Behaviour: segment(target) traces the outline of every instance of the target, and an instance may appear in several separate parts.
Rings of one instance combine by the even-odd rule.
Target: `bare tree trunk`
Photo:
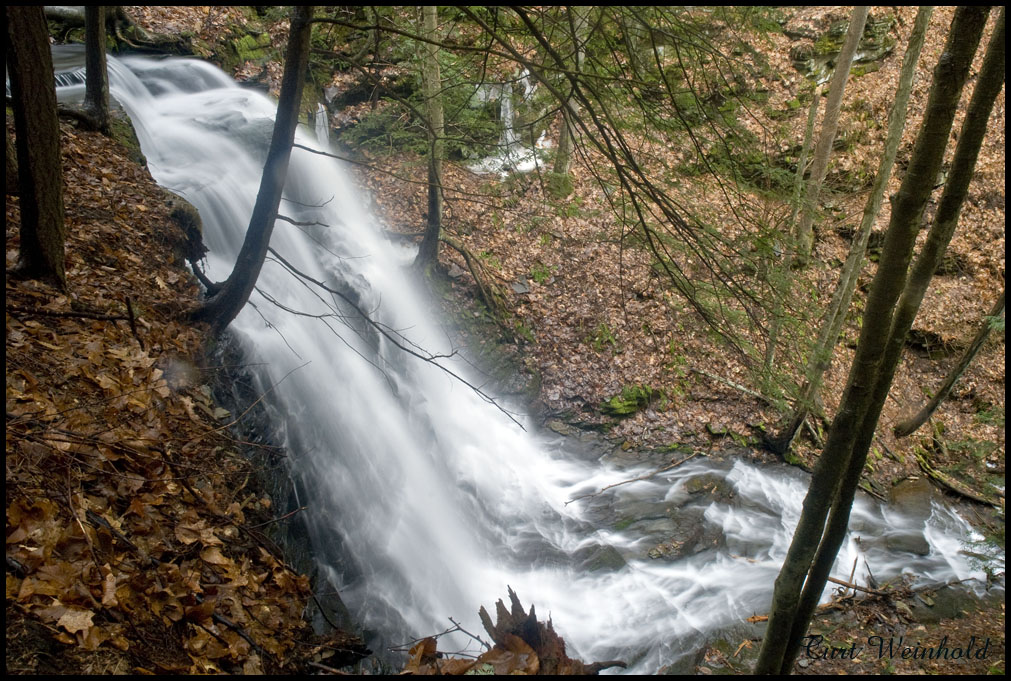
[[[854,55],[862,35],[869,9],[865,6],[858,6],[853,9],[847,34],[832,77],[818,141],[814,155],[810,179],[808,183],[801,215],[801,222],[796,225],[794,263],[799,266],[806,265],[810,257],[814,241],[813,226],[814,218],[822,185],[826,175],[832,146],[837,129],[843,94]]]
[[[66,289],[65,258],[65,231],[60,136],[53,67],[46,22],[42,6],[7,6],[7,40],[6,53],[12,92],[12,106],[14,114],[21,215],[19,260],[15,273],[21,276],[49,279],[62,289]]]
[[[822,90],[821,86],[815,86],[805,128],[805,134],[794,180],[794,187],[791,200],[791,215],[788,223],[793,229],[801,207],[805,184],[804,177],[806,172],[814,136],[814,131]],[[792,284],[789,277],[776,276],[771,279],[772,283],[774,298],[769,331],[763,367],[763,375],[768,379],[772,377],[775,359],[784,312],[784,299],[789,297]],[[766,273],[773,271],[783,263],[787,269],[792,258],[789,249],[783,249],[782,254],[775,254],[769,258]]]
[[[107,136],[110,132],[109,121],[109,91],[106,60],[105,6],[85,6],[86,76],[86,93],[83,108],[92,119],[97,129]]]
[[[823,319],[818,339],[808,361],[804,383],[792,414],[781,431],[766,441],[766,445],[774,452],[781,455],[788,451],[796,435],[817,399],[824,373],[828,368],[848,311],[873,224],[878,214],[890,177],[904,128],[913,80],[932,11],[932,7],[921,7],[916,17],[901,69],[896,96],[890,111],[884,154],[881,159],[871,192],[865,205],[861,225],[853,242],[828,309]]]
[[[416,267],[423,268],[435,263],[437,259],[443,209],[442,202],[442,171],[444,140],[444,117],[441,90],[441,76],[438,58],[438,46],[429,42],[423,45],[424,54],[423,63],[423,83],[429,127],[428,192],[428,212],[426,228],[415,262]],[[430,40],[437,40],[438,26],[438,14],[436,6],[422,6],[423,35]]]
[[[986,8],[960,7],[956,12],[940,62],[935,69],[929,101],[908,168],[899,191],[880,260],[865,310],[861,334],[840,408],[832,424],[825,448],[818,460],[797,529],[775,587],[769,621],[755,673],[789,673],[800,638],[806,630],[812,613],[811,601],[818,602],[829,568],[837,555],[856,488],[873,432],[896,367],[887,363],[897,307],[903,292],[920,220],[941,163],[961,93],[989,12]]]
[[[255,285],[267,252],[286,178],[298,117],[309,53],[313,7],[296,6],[293,11],[279,102],[270,145],[258,193],[245,239],[234,267],[228,278],[210,299],[192,313],[193,319],[211,322],[215,332],[223,331],[245,305]]]
[[[915,414],[899,422],[894,429],[894,434],[898,437],[908,436],[914,432],[928,420],[940,404],[946,399],[954,385],[971,363],[987,339],[992,329],[992,319],[1004,316],[1006,288],[1005,289],[981,325],[975,337],[964,353],[957,365],[949,372],[944,382],[931,399]]]
[[[578,103],[574,97],[570,96],[562,107],[563,118],[553,170],[556,175],[568,175],[571,166],[572,156],[574,150],[576,127],[573,119],[578,116],[579,110]],[[585,54],[585,45],[586,33],[589,23],[589,7],[570,7],[566,10],[569,15],[571,34],[576,56],[575,69],[577,73],[582,70]]]

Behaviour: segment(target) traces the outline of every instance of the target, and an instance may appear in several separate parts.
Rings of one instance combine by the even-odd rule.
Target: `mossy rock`
[[[619,418],[626,417],[647,406],[660,393],[648,386],[641,385],[625,386],[619,394],[614,396],[601,404],[600,410],[607,415]]]
[[[794,67],[808,78],[820,83],[826,82],[830,79],[843,44],[850,20],[844,19],[833,23],[828,30],[816,38],[812,44],[796,46],[791,50],[790,54]],[[854,58],[854,64],[851,70],[851,76],[856,77],[876,71],[880,66],[879,62],[889,55],[895,48],[896,42],[890,31],[896,22],[895,16],[889,15],[879,19],[869,16]]]
[[[167,190],[163,190],[168,199],[170,210],[169,216],[179,229],[182,237],[175,246],[176,256],[193,262],[201,259],[207,251],[202,239],[203,233],[202,221],[198,210],[185,199]]]
[[[112,139],[121,144],[126,150],[128,158],[139,165],[146,166],[147,162],[142,150],[131,121],[127,115],[121,111],[113,109],[110,113],[109,126]]]
[[[240,62],[252,61],[257,62],[263,61],[268,58],[271,46],[271,40],[268,33],[262,33],[258,35],[245,34],[232,41],[232,45]]]

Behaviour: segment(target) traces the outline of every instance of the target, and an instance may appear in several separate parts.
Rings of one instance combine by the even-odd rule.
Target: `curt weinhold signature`
[[[885,637],[874,635],[866,638],[866,645],[858,645],[856,641],[848,646],[825,646],[822,635],[810,635],[803,639],[802,646],[805,656],[809,659],[844,659],[855,660],[866,648],[879,659],[885,658],[945,660],[976,659],[985,660],[990,652],[991,641],[989,637],[982,640],[972,635],[965,645],[950,643],[946,635],[936,645],[926,646],[919,642],[907,643],[905,637]]]

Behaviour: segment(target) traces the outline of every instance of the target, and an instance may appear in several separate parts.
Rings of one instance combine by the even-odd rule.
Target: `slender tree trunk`
[[[777,274],[772,280],[772,289],[774,296],[773,307],[763,367],[763,376],[768,380],[772,380],[775,359],[784,313],[784,300],[789,297],[793,281],[788,277],[779,276],[777,271],[781,263],[785,263],[784,267],[788,269],[791,258],[790,249],[783,249],[781,253],[773,255],[769,260],[767,272],[773,272]],[[800,210],[804,193],[806,171],[814,137],[814,130],[821,97],[822,88],[816,85],[813,89],[813,97],[809,109],[801,151],[798,161],[791,201],[791,214],[788,224],[792,230]]]
[[[232,272],[224,283],[207,302],[192,313],[194,319],[211,323],[217,333],[223,331],[245,305],[255,285],[267,252],[286,178],[298,117],[309,53],[313,7],[298,6],[293,9],[279,102],[270,145],[258,193],[245,239]]]
[[[94,121],[96,128],[106,135],[110,134],[109,123],[109,91],[106,60],[105,6],[85,6],[86,76],[86,93],[83,108]]]
[[[556,175],[568,175],[571,166],[572,156],[574,150],[576,129],[574,118],[578,117],[579,111],[578,102],[571,95],[562,107],[563,118],[553,170]],[[569,14],[571,34],[575,52],[575,69],[577,73],[582,70],[585,54],[585,46],[586,33],[589,23],[589,7],[570,7],[566,10]]]
[[[950,371],[944,382],[931,399],[915,414],[899,422],[894,429],[894,434],[898,437],[904,437],[913,433],[929,419],[940,404],[946,399],[954,385],[971,363],[989,336],[992,329],[992,319],[1004,316],[1005,298],[1006,288],[981,325],[975,337],[964,353],[957,365]]]
[[[423,46],[424,53],[423,64],[423,87],[426,100],[426,110],[429,120],[428,199],[428,213],[425,233],[414,263],[416,267],[424,268],[435,263],[437,259],[439,239],[441,229],[443,208],[442,201],[442,167],[444,152],[444,117],[441,90],[441,76],[438,58],[438,46],[426,42]],[[436,6],[422,6],[423,36],[436,41],[438,32],[438,14]]]
[[[869,9],[865,6],[858,6],[853,9],[847,34],[832,77],[818,141],[814,155],[810,179],[808,183],[801,215],[801,221],[796,225],[794,263],[799,266],[806,265],[810,257],[814,242],[813,224],[822,185],[826,175],[832,146],[838,126],[838,119],[841,108],[842,99],[853,58],[862,35]]]
[[[775,586],[769,621],[755,673],[789,673],[799,640],[798,633],[806,631],[810,618],[809,601],[819,598],[827,577],[826,565],[834,561],[845,525],[856,487],[884,399],[895,370],[886,364],[899,299],[903,291],[920,220],[941,163],[959,99],[989,11],[985,8],[961,7],[956,12],[942,56],[936,68],[925,116],[894,207],[881,258],[866,305],[860,337],[839,412],[832,423],[826,445],[816,465],[796,533]],[[826,529],[826,520],[831,509],[834,514]]]
[[[12,107],[14,113],[21,216],[19,261],[15,273],[21,276],[49,279],[62,289],[66,289],[65,258],[65,232],[62,171],[60,149],[60,134],[52,59],[46,22],[42,6],[7,6],[7,40],[6,54],[12,93]]]
[[[904,128],[913,80],[932,11],[932,7],[921,7],[916,17],[901,69],[896,96],[890,111],[885,147],[870,195],[865,205],[861,224],[852,244],[827,312],[823,319],[819,336],[809,359],[802,388],[793,412],[784,428],[765,443],[771,450],[781,455],[788,451],[796,435],[817,399],[824,373],[828,368],[851,302],[873,224],[878,214],[891,174]]]

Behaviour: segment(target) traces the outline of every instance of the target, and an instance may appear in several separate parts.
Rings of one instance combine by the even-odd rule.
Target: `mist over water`
[[[538,435],[530,422],[522,429],[495,406],[433,364],[413,358],[369,326],[340,298],[302,281],[269,256],[250,302],[231,327],[256,375],[284,432],[291,475],[300,481],[318,560],[359,622],[387,645],[447,630],[450,616],[471,632],[481,632],[476,610],[506,596],[507,584],[544,619],[550,615],[573,655],[587,660],[624,658],[638,672],[653,672],[695,652],[713,633],[768,609],[772,587],[799,515],[807,477],[788,467],[760,468],[742,461],[694,459],[670,471],[570,503],[573,498],[640,475],[654,467],[609,461],[569,440]],[[110,58],[111,92],[131,116],[154,179],[196,205],[204,221],[208,277],[219,282],[228,276],[242,242],[258,187],[276,105],[262,94],[239,86],[215,67],[193,59]],[[343,169],[330,159],[295,148],[280,212],[310,227],[277,221],[271,246],[301,272],[347,295],[405,343],[438,356],[454,352],[420,282],[407,269],[414,251],[387,242]],[[928,517],[917,517],[861,500],[854,511],[853,532],[837,563],[837,576],[863,583],[869,570],[879,583],[905,572],[933,582],[983,576],[961,551],[973,530],[953,512],[934,504]],[[456,355],[436,361],[479,385],[483,380]],[[299,130],[297,143],[318,148],[313,131]],[[901,549],[903,537],[926,541],[917,553]],[[470,641],[462,636],[439,649],[465,648]]]

